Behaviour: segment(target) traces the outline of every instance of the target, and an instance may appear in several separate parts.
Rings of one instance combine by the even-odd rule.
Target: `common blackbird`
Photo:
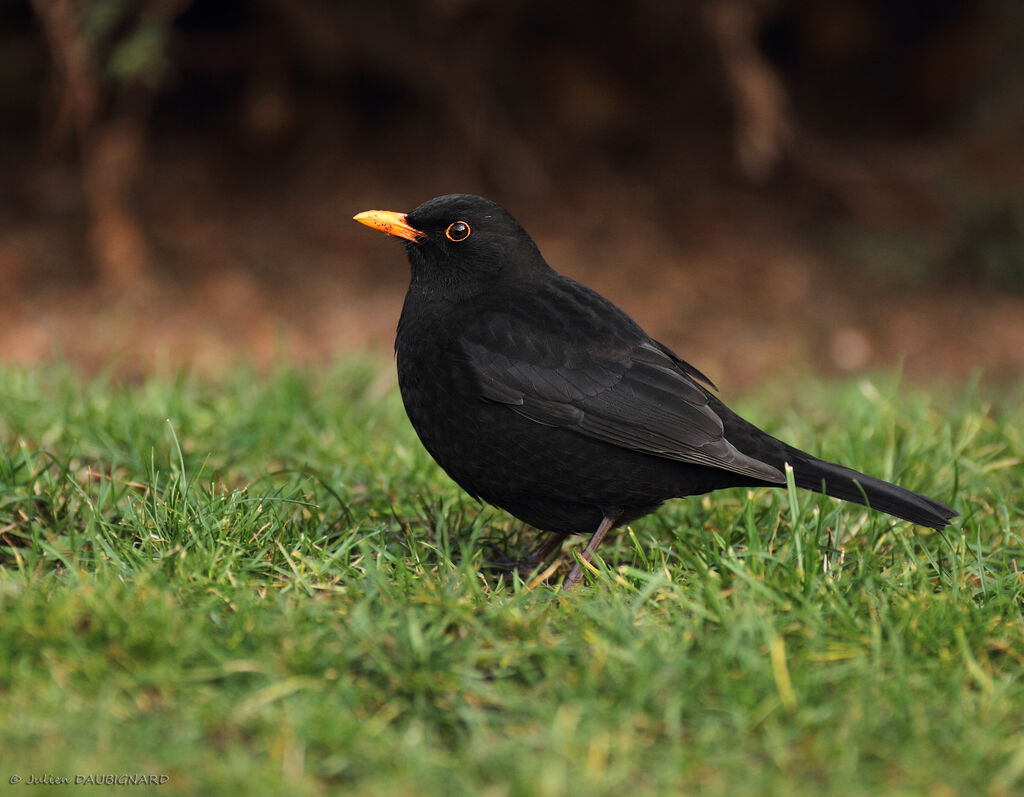
[[[588,562],[608,530],[652,512],[666,500],[734,486],[784,486],[784,464],[791,465],[797,486],[867,506],[923,526],[941,529],[958,513],[933,499],[798,450],[760,430],[728,409],[711,391],[718,390],[706,376],[649,335],[623,311],[600,294],[550,268],[531,238],[505,209],[479,196],[456,194],[433,198],[410,212],[365,211],[354,220],[405,240],[412,276],[398,326],[395,346],[400,390],[409,419],[432,458],[470,495],[499,507],[532,526],[552,534],[548,551],[570,534],[592,534],[581,559]],[[564,589],[579,583],[583,574],[578,562],[563,583]]]

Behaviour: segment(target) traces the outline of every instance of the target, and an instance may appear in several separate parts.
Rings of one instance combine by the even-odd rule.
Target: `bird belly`
[[[506,406],[479,398],[474,385],[461,383],[454,368],[431,369],[432,376],[399,363],[399,383],[407,414],[423,445],[445,472],[471,495],[503,509],[537,529],[562,534],[591,534],[604,516],[617,516],[619,525],[653,511],[668,498],[701,493],[740,483],[744,477],[715,469],[664,459],[599,441],[571,429],[543,425],[517,414]]]

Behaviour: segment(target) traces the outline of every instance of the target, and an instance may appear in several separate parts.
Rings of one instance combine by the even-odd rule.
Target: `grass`
[[[186,794],[527,795],[619,794],[782,795],[1014,795],[1024,790],[1024,699],[1022,390],[985,404],[975,388],[951,400],[881,382],[779,387],[736,407],[786,440],[951,502],[963,516],[941,535],[803,492],[733,490],[670,504],[603,545],[590,586],[567,596],[488,569],[493,549],[525,552],[533,537],[507,515],[471,502],[432,464],[407,424],[388,368],[352,361],[316,375],[283,369],[266,378],[238,370],[213,383],[185,374],[126,385],[103,375],[87,381],[63,366],[0,369],[0,779],[165,774],[163,786],[132,787],[132,793]],[[40,786],[33,793],[63,793],[64,785]]]

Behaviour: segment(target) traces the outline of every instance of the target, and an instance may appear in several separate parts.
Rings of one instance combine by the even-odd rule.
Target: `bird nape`
[[[791,465],[797,486],[869,507],[922,526],[943,529],[957,513],[938,501],[793,448],[742,419],[715,397],[711,380],[642,330],[627,314],[598,293],[551,269],[530,237],[505,209],[479,196],[456,194],[432,198],[410,212],[368,211],[354,216],[357,221],[404,240],[412,275],[399,322],[395,344],[400,391],[409,419],[427,450],[448,475],[472,496],[502,508],[531,526],[554,535],[533,560],[538,562],[569,534],[592,534],[590,542],[563,583],[563,589],[577,585],[602,538],[611,529],[656,510],[666,500],[734,486],[785,486],[785,464]]]

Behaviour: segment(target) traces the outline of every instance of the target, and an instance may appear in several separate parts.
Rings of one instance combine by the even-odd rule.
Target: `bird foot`
[[[487,561],[487,565],[501,572],[508,573],[517,572],[524,581],[528,580],[538,569],[550,559],[552,554],[559,549],[564,538],[563,536],[552,535],[550,539],[537,549],[520,559],[513,559],[504,551],[493,544],[488,546],[492,558]]]
[[[511,573],[516,570],[522,578],[526,579],[541,562],[532,554],[520,559],[513,558],[498,546],[493,544],[488,546],[489,557],[485,562],[486,566],[494,570],[504,573]]]

